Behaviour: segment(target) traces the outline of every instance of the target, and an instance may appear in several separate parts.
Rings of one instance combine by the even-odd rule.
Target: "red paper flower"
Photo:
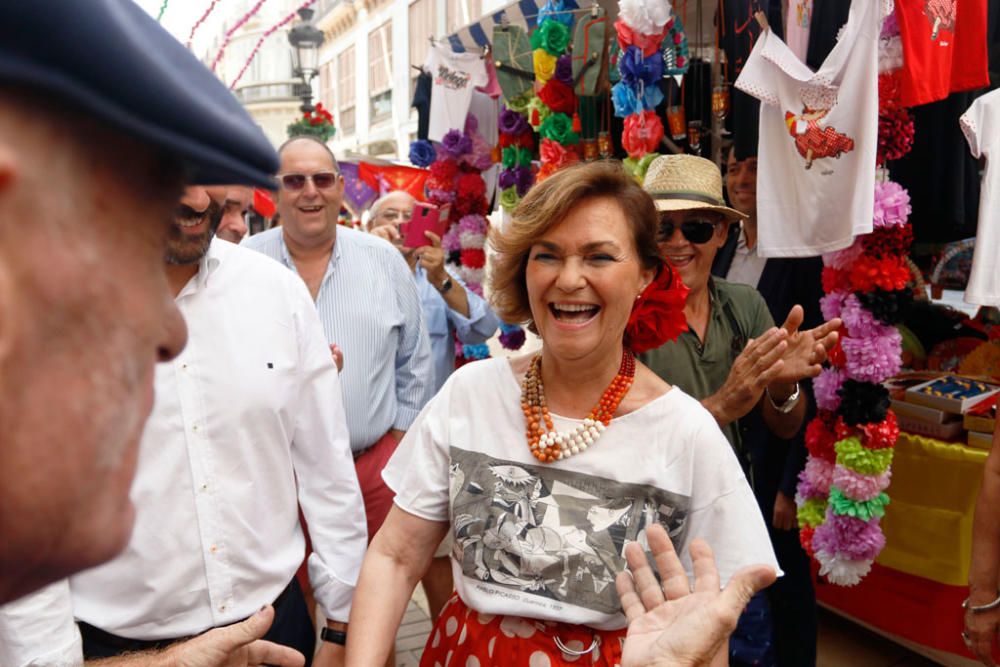
[[[913,237],[911,226],[907,224],[876,228],[873,232],[862,237],[862,242],[865,255],[880,259],[891,257],[895,258],[907,255],[909,248],[912,243]]]
[[[648,109],[640,114],[631,114],[625,118],[622,139],[622,144],[630,157],[637,158],[657,150],[664,135],[664,129],[661,121],[654,111]]]
[[[633,306],[625,331],[625,344],[632,352],[637,354],[659,347],[669,340],[675,340],[680,334],[689,329],[683,310],[689,290],[667,265],[660,268],[656,277],[643,291]]]
[[[835,291],[848,291],[850,283],[847,272],[829,267],[824,267],[822,271],[822,287],[824,292],[828,294]]]
[[[799,535],[800,543],[803,549],[810,558],[814,558],[814,553],[812,547],[812,540],[815,529],[807,526],[800,526],[799,531]]]
[[[536,175],[536,183],[541,182],[551,175],[558,171],[559,167],[555,162],[543,162]]]
[[[538,93],[538,97],[554,112],[560,112],[572,116],[576,110],[577,100],[574,90],[554,77],[548,80]]]
[[[669,21],[658,34],[645,35],[637,32],[626,23],[622,18],[618,18],[615,23],[615,27],[620,45],[623,50],[629,46],[636,46],[642,50],[643,56],[647,58],[657,52],[661,44],[670,30],[671,25]]]
[[[889,291],[902,290],[910,278],[910,270],[903,257],[890,257],[878,258],[862,255],[853,264],[850,271],[850,290],[858,292],[868,292],[877,288]]]
[[[481,176],[477,173],[467,173],[458,178],[456,185],[457,196],[460,198],[481,196],[485,194],[485,183]]]
[[[821,413],[808,424],[805,433],[805,444],[811,456],[833,463],[836,461],[836,453],[834,447],[837,438],[832,427],[833,413]]]
[[[543,163],[551,163],[558,169],[568,165],[579,161],[579,156],[574,147],[568,146],[564,146],[553,140],[547,138],[543,138],[540,147],[540,156]]]
[[[837,368],[844,368],[846,365],[846,356],[843,350],[841,343],[843,339],[845,328],[841,326],[837,343],[828,351],[828,360],[831,365]]]
[[[430,165],[429,169],[430,173],[430,178],[438,182],[447,182],[454,179],[458,172],[458,166],[456,161],[448,159],[444,160],[439,160]]]
[[[477,269],[485,267],[485,253],[482,249],[472,248],[461,250],[460,259],[462,265],[471,268]]]

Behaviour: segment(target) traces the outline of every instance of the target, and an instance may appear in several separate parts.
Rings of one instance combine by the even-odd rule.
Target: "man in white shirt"
[[[225,186],[225,197],[222,208],[222,217],[216,232],[218,237],[237,244],[246,236],[248,230],[246,222],[246,217],[253,199],[253,189],[247,186],[235,185]]]
[[[306,548],[298,517],[299,506],[309,522],[313,548],[308,565],[313,591],[332,627],[343,630],[367,541],[363,506],[350,452],[338,377],[314,307],[302,282],[281,266],[258,254],[213,237],[221,215],[222,192],[188,187],[168,236],[167,275],[175,300],[188,325],[189,343],[180,356],[156,368],[156,402],[142,437],[131,499],[136,508],[135,528],[127,547],[115,559],[0,609],[0,663],[6,666],[72,664],[82,641],[87,659],[161,648],[175,641],[247,618],[263,606],[274,602],[277,617],[266,638],[311,656],[316,638],[294,575]],[[341,664],[343,648],[332,641],[322,641],[313,665]]]

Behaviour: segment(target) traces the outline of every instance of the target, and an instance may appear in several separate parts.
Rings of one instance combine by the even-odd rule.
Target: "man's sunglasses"
[[[719,221],[696,219],[694,220],[688,220],[680,223],[680,229],[684,238],[691,243],[696,244],[703,244],[709,241],[713,236],[717,226],[721,224]],[[658,241],[663,242],[668,240],[672,237],[677,226],[673,221],[667,220],[663,220],[660,224],[658,237]]]
[[[300,174],[292,173],[278,175],[283,188],[290,191],[298,191],[304,189],[308,180],[311,180],[314,185],[317,189],[326,189],[335,186],[339,178],[339,173],[333,172],[320,172],[312,174]]]

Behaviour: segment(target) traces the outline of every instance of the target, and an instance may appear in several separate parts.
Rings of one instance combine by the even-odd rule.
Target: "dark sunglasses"
[[[314,185],[317,189],[326,189],[334,186],[339,178],[339,174],[335,172],[320,172],[312,174],[299,174],[293,173],[278,175],[283,188],[290,191],[298,191],[304,189],[307,181],[311,180]]]
[[[703,244],[709,241],[713,236],[717,226],[722,224],[718,221],[694,219],[685,221],[680,224],[680,229],[684,238],[691,243],[696,244]],[[664,242],[670,239],[673,235],[677,225],[673,222],[668,220],[662,220],[659,229],[658,241]]]

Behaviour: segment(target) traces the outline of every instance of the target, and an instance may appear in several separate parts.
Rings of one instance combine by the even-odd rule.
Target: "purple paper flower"
[[[841,317],[844,301],[848,295],[848,292],[838,291],[833,291],[820,298],[820,309],[825,320]]]
[[[505,190],[511,187],[514,187],[516,183],[516,168],[507,168],[509,169],[504,169],[499,172],[498,183],[500,189]]]
[[[556,62],[554,76],[555,79],[571,87],[573,86],[572,57],[568,53],[559,57]]]
[[[817,407],[822,410],[836,411],[840,404],[841,398],[837,392],[843,382],[843,376],[839,370],[833,367],[824,369],[813,381],[814,393]]]
[[[870,311],[863,307],[856,295],[850,294],[844,298],[839,316],[847,328],[849,336],[854,339],[880,338],[885,336],[895,329],[878,321]]]
[[[467,215],[461,218],[458,225],[460,232],[469,232],[477,234],[483,234],[486,230],[486,220],[483,216],[473,214],[471,215]]]
[[[530,129],[526,119],[523,115],[504,106],[499,114],[498,125],[499,131],[505,134],[519,136]]]
[[[431,142],[424,140],[418,140],[411,143],[409,153],[409,158],[411,163],[418,167],[424,168],[429,166],[436,160],[436,150]]]
[[[812,545],[816,552],[822,551],[840,558],[861,561],[874,559],[885,545],[885,538],[876,519],[865,521],[847,516],[836,515],[828,508],[826,521],[814,533]]]
[[[514,350],[520,349],[526,341],[526,335],[523,329],[518,325],[512,325],[501,322],[500,327],[501,333],[499,339],[501,344],[505,349]]]
[[[516,189],[518,196],[523,197],[531,187],[533,183],[533,175],[530,167],[524,166],[515,168],[516,184]]]
[[[452,225],[442,238],[442,248],[448,253],[461,251],[458,225]]]
[[[841,343],[846,357],[846,369],[848,377],[863,382],[880,383],[899,372],[901,365],[901,336],[898,330],[880,323],[876,326],[888,329],[886,335],[861,338],[845,337]]]
[[[813,457],[808,457],[805,468],[799,474],[799,481],[806,485],[804,489],[800,484],[799,490],[806,498],[810,497],[826,499],[829,494],[830,486],[833,478],[834,464],[825,460]]]
[[[460,130],[454,129],[447,132],[442,139],[442,147],[452,158],[457,159],[471,151],[472,147],[472,140]]]
[[[875,228],[886,227],[905,224],[912,210],[910,203],[910,197],[907,191],[900,185],[892,181],[888,181],[884,183],[876,183],[873,222]]]

